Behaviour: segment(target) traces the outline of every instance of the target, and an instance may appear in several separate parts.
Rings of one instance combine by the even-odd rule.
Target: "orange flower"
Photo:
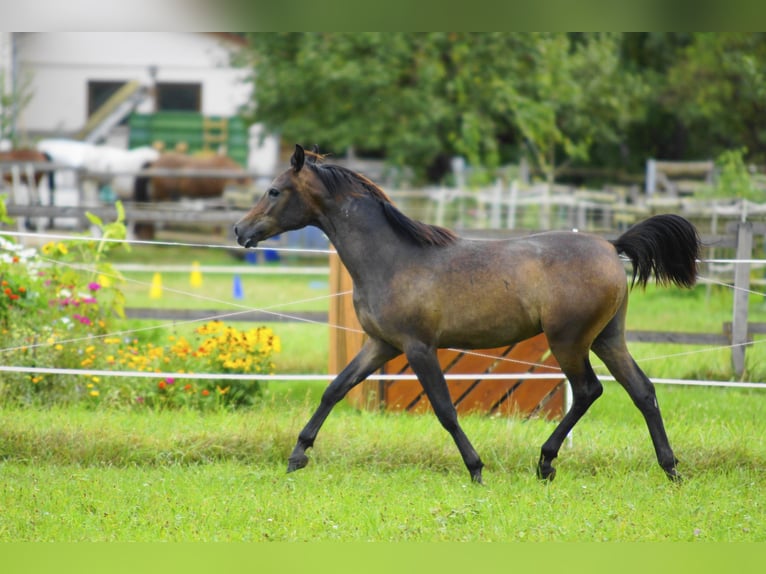
[[[203,389],[201,392],[202,395],[205,396],[209,396],[210,392],[208,389]]]

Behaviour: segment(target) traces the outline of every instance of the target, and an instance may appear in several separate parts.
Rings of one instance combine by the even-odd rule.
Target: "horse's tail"
[[[612,243],[619,253],[625,254],[633,264],[632,285],[638,284],[644,288],[653,274],[657,282],[661,284],[673,283],[681,287],[691,287],[695,284],[697,276],[697,264],[701,244],[698,233],[694,225],[684,218],[673,214],[665,214],[649,218],[633,226]]]
[[[134,179],[133,199],[137,202],[146,202],[150,201],[149,186],[149,177],[145,176],[139,176]],[[140,167],[143,170],[150,168],[153,162],[146,162]]]

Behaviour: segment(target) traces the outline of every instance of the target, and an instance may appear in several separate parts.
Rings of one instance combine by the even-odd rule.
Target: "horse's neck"
[[[375,200],[367,198],[348,198],[345,202],[337,206],[331,211],[325,214],[321,226],[335,248],[342,262],[357,283],[367,279],[376,280],[390,275],[397,263],[401,258],[402,253],[408,246],[388,221],[379,203]]]

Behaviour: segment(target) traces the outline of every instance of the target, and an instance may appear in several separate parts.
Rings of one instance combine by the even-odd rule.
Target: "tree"
[[[523,75],[525,79],[523,86],[513,97],[512,109],[517,127],[524,136],[533,157],[549,183],[553,182],[558,171],[572,160],[587,160],[593,143],[619,144],[629,124],[642,118],[647,89],[640,76],[626,71],[621,67],[620,48],[621,37],[616,34],[583,34],[573,38],[559,34],[537,34],[532,57]],[[562,161],[558,162],[557,153],[562,154]]]
[[[639,78],[621,70],[619,36],[606,34],[444,33],[282,33],[249,35],[255,99],[249,116],[290,141],[315,143],[336,152],[351,148],[377,153],[395,165],[411,167],[420,177],[436,179],[445,173],[446,158],[460,154],[475,168],[493,169],[528,152],[552,182],[559,158],[586,158],[594,140],[618,142],[623,127],[640,116],[642,91]]]
[[[713,157],[727,149],[746,147],[752,160],[763,162],[766,158],[766,130],[763,119],[766,114],[766,33],[698,33],[693,35],[693,40],[679,54],[667,71],[667,81],[661,96],[663,105],[677,115],[690,133],[690,151],[698,157]]]
[[[5,70],[0,69],[0,142],[9,140],[14,147],[18,145],[18,135],[15,130],[16,126],[16,119],[28,104],[32,97],[31,84],[29,80],[24,81],[19,85],[11,84],[9,79],[6,76]]]

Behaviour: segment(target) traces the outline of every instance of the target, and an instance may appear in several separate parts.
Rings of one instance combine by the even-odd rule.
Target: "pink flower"
[[[101,285],[97,282],[90,282],[88,285],[88,289],[93,292],[94,292],[98,291],[101,287]]]
[[[73,319],[74,319],[85,325],[91,325],[92,323],[91,319],[85,316],[83,316],[79,314],[73,314]]]

